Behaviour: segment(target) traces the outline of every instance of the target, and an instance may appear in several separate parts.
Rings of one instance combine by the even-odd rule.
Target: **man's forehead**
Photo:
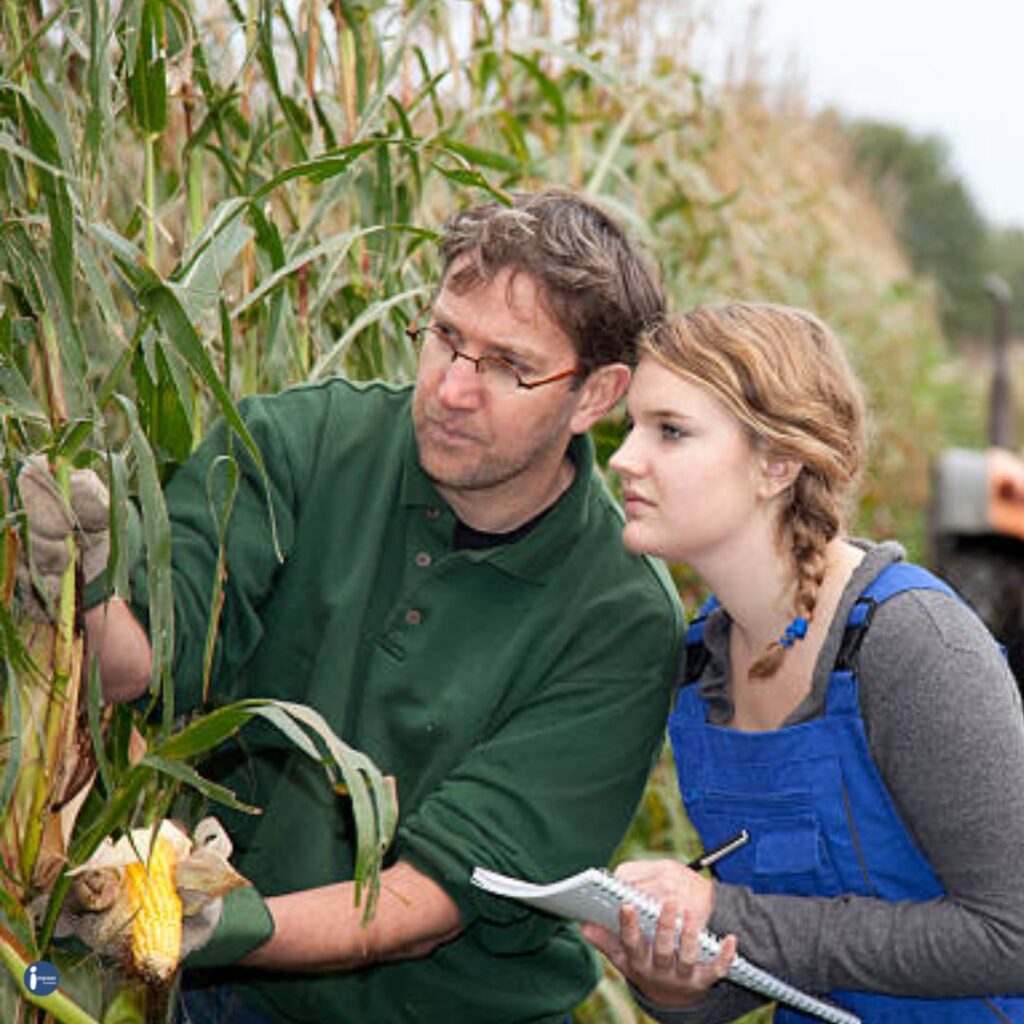
[[[491,277],[486,279],[479,277],[461,286],[458,275],[460,267],[457,260],[445,277],[433,303],[435,315],[444,314],[454,316],[462,309],[475,304],[476,300],[484,298],[492,301],[499,296],[503,299],[503,306],[514,319],[532,327],[552,326],[557,327],[545,302],[541,286],[529,271],[511,267],[502,267]]]

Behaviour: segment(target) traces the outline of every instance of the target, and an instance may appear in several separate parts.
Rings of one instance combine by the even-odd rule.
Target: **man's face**
[[[453,357],[436,341],[434,350],[423,348],[412,411],[422,467],[457,509],[460,498],[478,503],[491,492],[497,497],[514,488],[520,497],[529,497],[532,487],[540,492],[564,459],[580,395],[568,377],[532,390],[499,387],[495,376],[486,370],[480,374],[470,360]],[[428,319],[460,353],[470,357],[496,356],[513,364],[527,383],[554,375],[576,365],[577,357],[573,344],[543,309],[534,280],[525,273],[516,274],[509,289],[511,273],[504,269],[495,279],[461,295],[443,287]]]

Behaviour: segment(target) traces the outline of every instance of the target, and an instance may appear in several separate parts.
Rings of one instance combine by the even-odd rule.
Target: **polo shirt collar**
[[[590,509],[588,498],[594,477],[595,449],[590,435],[574,435],[570,443],[570,450],[575,466],[574,479],[540,523],[524,537],[517,541],[487,549],[460,551],[460,556],[470,561],[486,562],[511,576],[540,584],[564,558],[564,553],[575,537],[585,529]],[[439,509],[453,525],[455,515],[420,465],[412,422],[409,416],[407,427],[407,440],[401,486],[401,502],[407,508]]]

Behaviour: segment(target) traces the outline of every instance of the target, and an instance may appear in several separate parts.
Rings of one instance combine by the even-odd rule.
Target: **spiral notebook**
[[[592,922],[617,934],[619,925],[619,909],[624,902],[637,908],[642,929],[648,940],[652,939],[660,912],[660,904],[653,898],[619,880],[603,869],[591,868],[557,882],[539,885],[477,867],[470,878],[473,884],[494,894],[515,899],[551,914],[580,922]],[[737,955],[728,972],[729,979],[739,985],[834,1024],[860,1024],[860,1018],[850,1012],[802,991]],[[704,930],[700,936],[701,953],[707,959],[712,959],[720,950],[720,940]]]

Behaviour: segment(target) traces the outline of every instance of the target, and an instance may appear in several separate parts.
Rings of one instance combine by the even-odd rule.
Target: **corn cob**
[[[182,934],[182,904],[175,887],[175,866],[177,858],[173,846],[164,836],[157,839],[147,864],[136,862],[125,865],[124,885],[133,909],[130,950],[133,968],[147,981],[154,984],[166,984],[176,970],[181,956]]]

